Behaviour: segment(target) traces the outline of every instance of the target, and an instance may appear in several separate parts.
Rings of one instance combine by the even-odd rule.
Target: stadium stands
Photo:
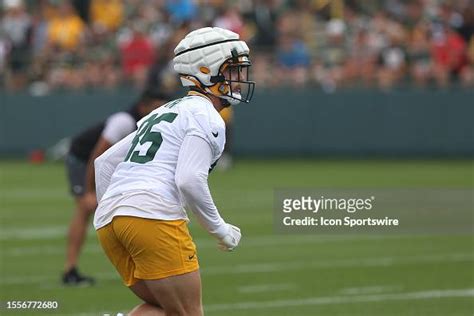
[[[70,1],[64,0],[3,0],[1,10],[0,35],[0,78],[5,90],[14,91],[39,88],[44,93],[60,89],[115,88],[125,85],[141,88],[157,75],[169,78],[170,69],[166,65],[177,40],[191,29],[207,25],[225,27],[237,32],[251,45],[254,64],[253,74],[260,88],[284,84],[296,87],[315,87],[329,92],[346,87],[374,87],[384,89],[409,85],[424,87],[474,86],[474,8],[471,1],[464,0],[370,1],[354,0],[269,0],[217,1],[105,0]],[[150,68],[161,69],[159,73],[150,73]],[[167,89],[175,87],[168,82]]]

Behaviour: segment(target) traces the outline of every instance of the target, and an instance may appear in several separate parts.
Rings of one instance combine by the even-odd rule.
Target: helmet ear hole
[[[204,74],[208,74],[210,73],[210,69],[209,68],[205,66],[201,66],[200,68],[200,72]]]

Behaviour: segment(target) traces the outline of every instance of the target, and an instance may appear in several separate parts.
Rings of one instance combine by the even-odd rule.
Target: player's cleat
[[[73,268],[63,274],[62,279],[62,281],[63,285],[70,286],[91,286],[95,284],[95,279],[91,277],[80,274],[76,267],[73,267]]]

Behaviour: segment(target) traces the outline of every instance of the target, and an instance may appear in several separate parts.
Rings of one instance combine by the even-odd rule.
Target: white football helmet
[[[191,32],[178,44],[174,51],[175,55],[173,60],[175,71],[180,75],[183,86],[200,90],[205,93],[213,95],[224,100],[223,105],[233,105],[242,102],[248,103],[254,94],[255,82],[248,80],[249,68],[251,65],[249,58],[249,49],[247,45],[244,41],[239,40],[239,35],[231,31],[216,27],[205,27]]]

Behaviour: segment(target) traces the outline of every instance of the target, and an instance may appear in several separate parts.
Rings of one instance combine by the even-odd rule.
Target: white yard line
[[[216,311],[260,309],[267,309],[291,307],[310,306],[322,305],[341,304],[393,301],[404,300],[414,300],[433,299],[459,297],[474,297],[474,288],[468,289],[459,289],[437,290],[390,294],[377,294],[367,295],[345,296],[312,297],[306,298],[281,300],[261,301],[251,301],[235,303],[211,304],[205,306],[205,311],[209,312]]]
[[[17,240],[46,240],[55,239],[59,237],[65,237],[67,229],[66,225],[55,225],[57,226],[52,226],[29,228],[11,228],[7,227],[3,228],[0,232],[0,241]]]
[[[370,235],[361,236],[345,235],[323,236],[307,234],[303,235],[266,235],[255,237],[244,237],[241,243],[250,246],[284,245],[300,243],[318,243],[330,241],[367,240],[375,240],[391,238],[405,238],[408,236],[384,236]],[[67,225],[55,225],[53,226],[29,227],[30,228],[20,227],[1,227],[0,234],[0,241],[17,240],[49,240],[64,237],[67,230]],[[197,239],[198,243],[204,243],[212,241],[215,246],[214,240],[208,239]],[[89,233],[95,233],[93,227],[89,227]]]
[[[466,289],[438,289],[423,291],[403,293],[348,296],[336,296],[314,297],[293,299],[258,301],[246,301],[235,303],[205,304],[204,309],[207,312],[217,312],[247,310],[263,310],[279,308],[326,305],[345,304],[351,304],[377,302],[417,300],[426,300],[447,298],[474,297],[474,288]],[[83,313],[74,313],[62,314],[70,316],[74,315],[85,316],[90,316],[117,315],[117,312],[85,312]]]
[[[22,199],[20,200],[29,199],[40,199],[47,198],[45,199],[56,198],[64,198],[62,197],[68,198],[72,200],[72,198],[68,191],[67,186],[59,188],[45,188],[15,189],[10,189],[6,188],[1,191],[1,197],[7,199]]]
[[[238,292],[247,294],[262,293],[279,291],[283,291],[292,290],[297,288],[297,285],[294,283],[278,283],[274,284],[260,284],[244,286],[238,287],[237,290]]]
[[[234,274],[257,273],[265,273],[311,269],[334,268],[369,267],[383,267],[406,264],[432,263],[435,262],[457,262],[474,261],[474,255],[471,253],[458,253],[454,254],[443,254],[403,257],[388,257],[366,258],[349,259],[323,260],[306,261],[274,262],[236,265],[231,267],[227,266],[219,266],[200,269],[202,272],[211,275]]]
[[[210,266],[201,269],[201,274],[209,276],[215,276],[243,274],[264,273],[279,273],[285,271],[326,269],[339,268],[368,267],[387,267],[410,264],[433,263],[460,262],[470,262],[474,261],[474,255],[470,253],[447,253],[443,254],[403,257],[390,257],[368,258],[353,259],[323,260],[304,262],[299,261],[281,262],[273,262],[250,264],[242,264],[231,266]],[[0,283],[5,285],[40,284],[46,282],[59,282],[55,277],[34,275],[32,276],[5,276],[0,279]],[[109,272],[103,272],[97,271],[96,274],[103,280],[119,279],[118,275],[114,272],[112,266]]]
[[[379,286],[372,286],[356,287],[344,288],[339,291],[340,294],[345,295],[352,295],[371,294],[375,294],[393,292],[402,292],[403,288],[401,285],[391,285],[393,286],[385,285],[381,285]]]

